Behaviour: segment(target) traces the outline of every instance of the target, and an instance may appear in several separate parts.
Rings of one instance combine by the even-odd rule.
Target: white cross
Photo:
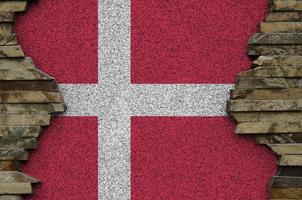
[[[99,80],[99,84],[70,84],[60,85],[68,108],[67,116],[99,116],[99,122],[98,136],[99,142],[99,164],[98,168],[99,186],[98,188],[100,200],[129,200],[131,195],[130,176],[130,134],[131,116],[225,116],[225,103],[228,98],[228,94],[233,85],[197,84],[131,84],[130,79],[130,6],[131,8],[130,0],[99,0],[99,39],[98,43],[99,67],[98,76]]]

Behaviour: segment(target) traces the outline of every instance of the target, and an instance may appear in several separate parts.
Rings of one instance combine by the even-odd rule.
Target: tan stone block
[[[21,161],[28,160],[29,158],[28,152],[21,148],[16,149],[16,148],[11,149],[9,148],[0,148],[0,160],[4,161],[5,160],[11,161],[12,160]]]
[[[38,80],[36,81],[43,80],[54,80],[54,78],[44,73],[36,68],[31,69],[19,68],[12,68],[10,69],[0,69],[0,81],[7,80]]]
[[[0,22],[14,22],[15,14],[14,12],[0,12]]]
[[[294,88],[298,88],[302,87],[302,79],[300,78],[237,78],[237,82],[235,88],[238,89],[277,89]]]
[[[0,3],[0,12],[20,12],[25,11],[27,5],[27,1],[21,1],[23,0],[17,1],[11,0],[5,1],[5,0],[1,2]]]
[[[21,58],[1,58],[0,61],[0,69],[4,69],[21,68],[35,68],[35,66],[32,59],[28,57],[25,57]]]
[[[268,144],[268,145],[276,154],[280,155],[284,155],[288,154],[293,155],[297,155],[302,154],[302,144]]]
[[[278,164],[280,166],[302,166],[302,155],[281,155],[279,159]]]
[[[302,44],[302,34],[300,33],[255,33],[251,39],[249,40],[249,44],[252,45],[260,45],[264,44],[268,45],[279,44],[292,44],[296,45],[298,44]]]
[[[0,114],[21,115],[37,115],[35,114],[41,115],[45,115],[53,113],[57,113],[64,112],[65,110],[65,105],[61,103],[52,103],[48,104],[0,104],[0,110],[3,112]]]
[[[238,123],[236,129],[235,128],[235,133],[240,134],[266,134],[287,133],[302,133],[302,122],[245,122],[241,123]]]
[[[276,10],[289,11],[301,11],[302,9],[302,1],[300,0],[273,0],[272,3],[272,10]]]
[[[36,184],[34,183],[39,183],[40,181],[36,179],[21,172],[15,171],[0,171],[0,183],[31,183]]]
[[[16,137],[29,138],[27,137],[33,138],[31,137],[35,138],[38,137],[41,131],[41,127],[39,126],[0,126],[0,138],[7,137]]]
[[[301,200],[302,196],[302,188],[271,188],[271,198],[274,199],[299,199]]]
[[[43,81],[0,81],[0,91],[37,91],[54,92],[58,92],[59,90],[56,81],[52,80],[50,81],[47,80]]]
[[[297,33],[302,32],[302,22],[262,22],[260,26],[260,31],[263,33]]]
[[[36,149],[37,147],[37,143],[36,138],[16,138],[9,137],[5,138],[0,138],[0,148],[17,148],[32,149]]]
[[[301,78],[302,76],[302,66],[268,66],[264,67],[258,67],[254,69],[246,71],[246,72],[239,73],[238,76],[240,78],[251,78],[255,77],[272,78]],[[1,70],[0,73],[1,75]]]
[[[0,126],[45,126],[49,125],[50,121],[50,115],[5,115],[2,113],[1,112],[0,119]]]
[[[22,197],[18,195],[0,195],[0,200],[22,200]]]
[[[0,161],[0,171],[19,171],[20,169],[20,161],[11,161],[7,160],[9,161],[3,160],[5,161]]]
[[[33,91],[13,91],[11,92],[0,92],[0,103],[59,103],[63,101],[63,99],[59,92],[53,92]]]
[[[241,122],[298,122],[302,121],[302,112],[300,111],[298,112],[233,112],[229,113],[231,117],[237,121],[238,123]]]
[[[231,90],[231,94],[230,95],[232,100],[301,100],[302,98],[302,90],[299,88],[291,88],[287,89],[241,89]]]
[[[298,143],[302,143],[302,133],[289,133],[283,134],[277,133],[279,134],[259,134],[255,135],[256,142],[259,144],[268,144],[266,145],[273,144],[285,144]]]
[[[13,33],[9,35],[0,35],[0,45],[15,45],[19,44],[17,42],[17,38],[16,34]]]
[[[228,111],[240,112],[247,111],[256,111],[254,112],[261,111],[302,111],[302,100],[232,100],[228,102]]]
[[[280,176],[273,176],[270,182],[270,188],[302,188],[302,177],[298,177]]]
[[[0,194],[31,194],[32,192],[32,187],[31,183],[0,183]]]
[[[248,50],[248,55],[252,56],[269,55],[302,55],[302,45],[249,45]]]
[[[302,20],[302,12],[296,11],[298,12],[293,11],[293,12],[274,11],[276,12],[271,12],[266,16],[265,21],[268,22],[301,22]]]
[[[20,46],[18,45],[14,46],[0,46],[0,58],[13,57],[24,57],[24,54]]]
[[[302,56],[296,55],[268,55],[266,56],[259,56],[253,63],[254,66],[302,66]]]

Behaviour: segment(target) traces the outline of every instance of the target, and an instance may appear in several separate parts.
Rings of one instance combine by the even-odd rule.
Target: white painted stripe
[[[227,99],[229,99],[229,92],[234,86],[231,84],[195,84],[163,85],[159,84],[151,85],[146,84],[136,85],[132,84],[129,88],[125,87],[123,91],[117,92],[122,94],[125,102],[129,107],[129,111],[128,115],[135,116],[226,116],[225,108]],[[60,87],[63,93],[68,109],[65,115],[68,116],[95,116],[107,110],[108,105],[113,104],[114,99],[121,95],[109,93],[107,92],[108,86],[92,84],[77,84],[61,84]]]

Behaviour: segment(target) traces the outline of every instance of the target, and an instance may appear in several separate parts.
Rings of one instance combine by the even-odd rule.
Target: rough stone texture
[[[31,183],[0,183],[0,194],[31,194],[32,192],[32,187]]]
[[[300,0],[273,0],[272,3],[272,10],[276,10],[291,11],[301,11],[302,9],[302,1]]]
[[[302,154],[302,144],[270,144],[268,145],[276,154],[280,155],[284,155],[288,154],[293,155],[298,155]]]
[[[277,33],[266,33],[268,34],[261,33],[257,33],[250,39],[249,44],[296,44],[302,44],[302,34],[298,33],[281,33],[283,34]]]
[[[258,111],[260,112],[230,112],[230,116],[231,116],[238,122],[297,122],[302,121],[302,112],[262,112]]]
[[[5,1],[0,2],[0,10],[1,14],[3,12],[20,12],[25,11],[27,3],[27,1],[25,0],[21,1],[23,0],[16,1],[9,0]]]
[[[41,127],[50,125],[51,114],[64,112],[66,108],[55,79],[36,68],[31,58],[25,56],[17,41],[17,35],[12,32],[15,18],[15,12],[25,11],[28,1],[24,0],[5,0],[0,2],[0,199],[13,200],[23,199],[19,195],[32,194],[32,184],[38,183],[39,181],[27,175],[20,172],[20,162],[29,159],[28,150],[37,148],[37,138],[41,131]]]
[[[280,159],[279,157],[278,165],[281,166],[302,166],[302,155],[281,155]]]
[[[261,78],[255,77],[257,78],[237,78],[236,90],[237,89],[266,89],[264,88],[270,89],[274,89],[293,88],[297,88],[302,87],[302,79],[300,78]]]
[[[302,55],[302,45],[285,45],[279,44],[281,45],[249,45],[248,50],[248,55],[252,56],[269,55]]]
[[[302,73],[302,11],[302,0],[272,0],[270,12],[260,27],[261,33],[257,33],[253,35],[249,42],[248,53],[253,60],[252,69],[241,73],[238,75],[235,89],[231,90],[230,96],[231,100],[227,103],[227,110],[229,114],[237,123],[235,133],[242,135],[248,135],[254,137],[258,144],[265,145],[273,151],[278,157],[278,164],[280,168],[277,176],[273,177],[270,183],[271,199],[279,200],[284,199],[302,199],[302,81],[301,77]]]
[[[290,100],[301,100],[302,98],[302,90],[298,88],[291,88],[289,89],[241,89],[231,90],[231,94],[230,95],[232,100]]]
[[[250,70],[239,74],[238,77],[245,78],[255,77],[274,78],[280,78],[284,77],[289,78],[287,77],[293,78],[298,77],[302,77],[302,66],[267,66],[265,67],[258,67],[253,70]],[[0,72],[1,74],[1,70]]]
[[[238,134],[252,134],[279,133],[301,133],[302,131],[302,123],[298,122],[247,122],[245,123],[239,123],[236,128],[235,132]]]
[[[266,18],[265,17],[265,21],[270,22],[297,22],[302,21],[302,13],[298,11],[299,12],[284,12],[280,11],[282,12],[270,12]]]
[[[13,57],[24,57],[24,54],[20,46],[16,45],[17,46],[0,46],[0,58]]]
[[[0,200],[22,200],[22,197],[18,195],[0,195]]]
[[[0,171],[19,171],[20,167],[20,162],[18,161],[0,161]]]
[[[5,137],[20,137],[24,138],[31,137],[38,137],[41,131],[41,127],[39,126],[0,126],[0,138]]]
[[[228,102],[228,110],[232,112],[253,111],[302,111],[302,100],[232,100]]]
[[[302,177],[297,177],[279,176],[275,176],[271,179],[270,183],[270,187],[273,188],[302,188]]]
[[[14,160],[21,161],[28,160],[29,158],[28,152],[27,152],[22,148],[0,148],[0,160],[7,161],[5,160],[11,161],[9,160]]]
[[[290,33],[301,32],[302,30],[302,22],[263,22],[262,24],[261,22],[260,31],[263,33]]]
[[[271,197],[275,199],[301,199],[302,191],[302,189],[300,188],[271,188]]]
[[[259,56],[253,63],[254,66],[301,66],[302,64],[302,56],[296,55],[269,55],[265,56]]]

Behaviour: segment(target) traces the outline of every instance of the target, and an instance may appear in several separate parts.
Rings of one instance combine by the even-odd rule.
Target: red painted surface
[[[52,75],[61,83],[97,83],[97,64],[98,60],[97,41],[98,28],[97,23],[97,0],[39,0],[33,4],[25,15],[22,15],[17,18],[16,30],[18,34],[19,41],[23,49],[28,56],[32,57],[39,68]]]
[[[30,161],[25,164],[24,171],[28,174],[42,181],[41,185],[35,187],[33,196],[25,199],[30,200],[97,200],[98,171],[98,144],[97,126],[98,122],[97,117],[62,117],[53,119],[51,126],[45,130],[39,139],[39,149],[30,154]]]
[[[132,0],[132,50],[131,54],[132,68],[132,83],[233,83],[238,72],[242,71],[249,68],[250,62],[246,55],[247,43],[252,34],[258,30],[257,24],[262,21],[265,15],[268,4],[268,0],[235,0],[215,0],[207,1],[187,0],[183,1],[175,0],[168,1],[158,0]]]
[[[234,125],[229,119],[221,117],[208,117],[203,118],[193,117],[164,118],[150,117],[132,117],[132,124],[131,146],[132,154],[131,160],[132,196],[132,200],[214,200],[224,200],[228,199],[237,200],[264,200],[268,199],[268,182],[270,178],[275,172],[275,157],[269,150],[262,146],[257,146],[254,141],[245,137],[241,138],[234,134]]]

